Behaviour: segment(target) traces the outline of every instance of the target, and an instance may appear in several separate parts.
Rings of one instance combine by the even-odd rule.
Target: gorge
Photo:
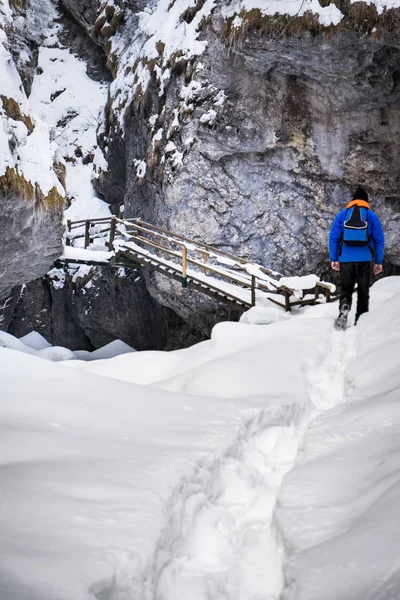
[[[292,3],[292,14],[279,14],[276,2],[195,0],[90,1],[2,0],[0,11],[1,67],[5,75],[2,85],[0,183],[0,284],[1,328],[20,337],[35,328],[52,343],[75,349],[94,349],[118,338],[138,349],[176,349],[208,337],[213,325],[226,317],[226,307],[197,293],[183,295],[166,279],[139,267],[131,273],[96,267],[87,271],[69,270],[60,278],[52,267],[62,252],[64,214],[95,216],[92,212],[144,219],[289,275],[314,273],[332,281],[326,243],[333,218],[360,183],[368,190],[373,209],[378,213],[386,234],[385,274],[399,273],[400,263],[400,10],[393,4],[319,0]]]

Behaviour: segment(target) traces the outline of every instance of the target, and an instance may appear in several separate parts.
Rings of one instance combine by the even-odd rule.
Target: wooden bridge
[[[292,284],[294,278],[286,278],[279,273],[208,245],[145,222],[139,218],[122,220],[113,216],[109,217],[67,222],[65,257],[59,260],[64,264],[106,264],[116,267],[135,268],[138,264],[160,273],[181,283],[182,287],[196,290],[243,311],[255,305],[256,299],[265,298],[288,311],[293,307],[332,301],[337,297],[333,295],[334,285],[319,281],[315,275],[299,279],[306,282],[313,278],[312,285],[305,289],[303,284],[300,289]]]

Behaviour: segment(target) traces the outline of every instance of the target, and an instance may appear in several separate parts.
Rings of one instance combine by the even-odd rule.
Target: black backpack
[[[369,246],[368,223],[368,209],[357,205],[355,205],[347,209],[345,216],[342,235],[342,242],[347,246]]]

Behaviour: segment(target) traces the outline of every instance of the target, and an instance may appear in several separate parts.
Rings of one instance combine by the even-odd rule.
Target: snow
[[[96,176],[93,166],[96,160],[96,167],[107,171],[107,164],[101,151],[97,146],[96,131],[100,121],[100,114],[107,100],[107,86],[94,81],[86,75],[86,63],[61,45],[58,39],[60,25],[53,24],[47,32],[47,36],[39,51],[37,72],[34,78],[30,98],[30,103],[37,120],[45,123],[52,141],[53,154],[66,168],[66,188],[70,206],[65,212],[66,219],[74,220],[110,216],[109,206],[96,195],[91,182]],[[54,157],[48,159],[49,169],[52,169]],[[35,154],[30,147],[31,156]],[[32,138],[32,144],[37,142]]]
[[[54,186],[63,197],[65,192],[61,184],[54,174],[53,167],[55,152],[55,145],[48,143],[50,136],[50,129],[44,121],[36,120],[35,124],[35,128],[31,134],[27,136],[25,142],[19,149],[19,157],[21,161],[21,170],[26,179],[33,183],[39,180],[42,191],[47,195]]]
[[[134,162],[136,169],[136,175],[138,178],[142,178],[145,176],[147,167],[146,163],[144,160],[140,161],[141,160],[135,160]]]
[[[135,351],[132,347],[125,343],[120,340],[115,340],[108,344],[81,357],[84,360],[89,362],[94,361],[100,361],[100,360],[113,358],[117,356],[124,355]],[[79,358],[78,354],[75,351],[75,355]]]
[[[51,350],[36,333],[19,340],[2,333],[0,344],[0,452],[1,496],[0,580],[6,600],[88,600],[92,598],[178,600],[235,599],[331,600],[357,598],[396,599],[400,592],[396,559],[400,551],[400,528],[398,524],[399,481],[400,373],[398,366],[400,343],[400,277],[381,278],[371,289],[371,310],[344,333],[333,330],[336,303],[295,310],[290,316],[269,306],[269,324],[257,325],[256,305],[240,323],[221,323],[213,329],[211,340],[174,352],[134,352],[118,343],[97,361],[95,354],[77,353],[81,360],[46,361]],[[55,349],[56,360],[63,349]]]
[[[35,331],[31,331],[31,332],[20,338],[19,338],[22,343],[31,348],[35,350],[41,350],[50,347],[51,345],[44,337]]]
[[[268,294],[257,292],[257,305],[242,315],[240,323],[219,323],[208,341],[176,352],[137,352],[119,339],[92,353],[52,346],[36,331],[19,339],[0,331],[0,583],[0,596],[6,600],[112,600],[208,600],[330,600],[364,598],[387,600],[400,596],[397,558],[400,554],[398,433],[400,426],[398,355],[400,348],[400,277],[381,279],[371,290],[371,311],[345,332],[333,331],[334,303],[285,312],[268,302]],[[17,100],[23,112],[34,119],[35,129],[31,135],[22,123],[6,119],[0,106],[0,174],[15,164],[28,179],[38,180],[45,192],[58,183],[51,168],[56,157],[66,166],[67,193],[72,203],[65,215],[69,220],[109,216],[109,207],[95,195],[90,180],[108,166],[95,141],[100,109],[106,101],[106,88],[88,79],[83,62],[60,46],[55,25],[39,53],[40,70],[27,100],[0,27],[1,92]],[[156,57],[156,42],[165,42],[164,56],[155,70],[161,90],[170,73],[165,63],[178,50],[187,59],[205,50],[198,25],[216,6],[215,0],[207,0],[189,25],[180,18],[192,0],[160,0],[139,16],[139,26],[121,55],[120,69],[112,88],[116,105],[134,96],[136,88],[124,69],[139,57]],[[317,12],[323,24],[338,23],[342,16],[334,4],[322,8],[317,0],[291,1],[235,0],[224,11],[225,17],[236,14],[234,26],[240,26],[239,11],[260,7],[265,14]],[[302,293],[319,281],[317,276],[282,278],[279,273],[264,274],[258,265],[245,265],[247,275],[256,275],[273,290],[283,284]],[[113,256],[99,240],[91,248],[65,247],[64,258],[105,262]],[[180,100],[190,109],[203,83],[194,81],[181,89]],[[165,149],[174,167],[182,164],[182,154],[170,140]],[[249,302],[250,291],[219,282],[222,289]],[[54,287],[63,287],[66,271],[54,268],[49,274]],[[0,0],[0,23],[10,23],[12,15],[8,2]],[[74,280],[90,273],[87,264],[71,270]],[[145,86],[151,75],[141,63],[138,82]],[[218,114],[210,109],[199,121],[212,125]],[[146,163],[139,157],[135,163],[138,177],[145,177]],[[74,152],[79,144],[83,157],[93,154],[94,162],[85,164]],[[215,96],[214,107],[223,107],[225,95],[222,89]],[[18,139],[18,158],[10,152],[9,138]],[[400,1],[377,2],[379,13]],[[234,261],[214,255],[213,260],[234,268]],[[196,272],[197,279],[214,284],[216,279]],[[163,140],[163,129],[156,130],[153,145]],[[122,48],[121,37],[114,37],[113,50]],[[152,115],[148,122],[154,129],[159,115]],[[180,127],[177,109],[171,128]]]
[[[289,313],[283,312],[281,308],[275,307],[270,304],[269,306],[265,306],[257,305],[251,308],[247,311],[241,316],[240,322],[250,324],[262,325],[265,324],[265,325],[276,322],[286,319],[290,318]]]
[[[84,262],[86,261],[95,262],[106,262],[115,254],[112,252],[108,252],[101,250],[93,250],[80,248],[69,246],[65,246],[63,256],[62,258],[66,259],[81,260]]]
[[[318,276],[313,274],[305,276],[283,277],[279,278],[279,285],[298,290],[305,290],[314,288],[316,283],[320,280]]]
[[[12,12],[8,1],[6,0],[1,0],[0,5],[0,24],[4,24],[11,21],[12,17]]]
[[[171,74],[170,63],[177,60],[189,60],[202,55],[207,46],[207,40],[201,39],[202,22],[208,18],[219,4],[214,0],[207,0],[197,4],[192,0],[158,0],[147,4],[143,10],[134,15],[125,14],[126,20],[125,24],[116,35],[111,38],[111,51],[119,58],[117,75],[110,88],[112,102],[123,134],[125,130],[124,121],[126,111],[137,93],[144,93],[154,74],[158,85],[160,98],[164,94],[166,81],[170,79]],[[238,28],[243,26],[246,19],[238,15],[257,9],[264,15],[284,14],[295,17],[310,12],[318,16],[319,21],[323,26],[338,25],[345,16],[333,2],[325,7],[317,0],[232,0],[221,4],[221,14],[224,19],[232,18],[232,27]],[[400,7],[400,0],[376,0],[375,4],[379,13],[388,8]],[[193,99],[182,97],[182,110],[189,111],[194,109]],[[225,97],[218,96],[215,102],[216,106],[223,106]],[[193,10],[193,18],[189,21],[185,16],[187,10]],[[195,68],[197,72],[204,70],[204,66],[200,61]]]
[[[100,362],[103,359],[110,359],[127,353],[136,352],[132,347],[120,340],[116,340],[98,349],[91,352],[85,351],[79,351],[73,352],[65,348],[51,346],[43,336],[37,332],[32,331],[19,339],[5,332],[0,331],[0,347],[9,349],[39,357],[53,362],[68,361],[78,359],[85,362],[96,361]]]
[[[7,167],[14,168],[34,185],[38,183],[44,194],[48,194],[54,186],[63,197],[66,192],[53,170],[56,162],[66,169],[65,183],[67,196],[70,207],[66,212],[66,219],[78,219],[110,216],[109,206],[96,196],[91,181],[96,175],[93,165],[96,158],[96,168],[107,169],[104,157],[97,146],[96,131],[99,124],[99,115],[106,102],[108,86],[92,81],[86,73],[86,64],[59,43],[58,36],[61,27],[53,21],[59,16],[53,5],[45,0],[26,10],[26,19],[16,19],[14,25],[27,28],[30,38],[39,42],[38,63],[29,98],[26,97],[20,77],[8,48],[6,32],[0,27],[0,46],[1,94],[16,101],[23,115],[30,117],[34,127],[31,133],[23,122],[8,118],[2,104],[0,108],[0,176],[6,171]],[[0,22],[9,27],[12,15],[9,3],[3,0],[0,4]]]
[[[378,14],[380,14],[386,9],[399,8],[400,6],[400,0],[376,0],[372,3],[376,5],[378,12]],[[358,0],[351,0],[352,3]]]
[[[168,155],[169,160],[170,160],[173,167],[176,167],[182,164],[183,155],[184,154],[180,152],[172,141],[169,141],[166,146],[165,149],[165,153],[166,157]]]
[[[200,119],[200,123],[205,124],[212,125],[216,122],[217,115],[216,111],[212,109],[210,109],[210,110],[202,115],[201,115]]]

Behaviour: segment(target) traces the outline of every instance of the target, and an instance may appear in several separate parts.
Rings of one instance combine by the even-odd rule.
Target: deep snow
[[[321,305],[289,315],[262,302],[245,314],[241,323],[222,323],[214,328],[211,340],[177,352],[136,352],[119,341],[93,354],[52,347],[35,332],[20,340],[0,333],[0,600],[350,600],[397,600],[400,596],[399,566],[400,530],[398,523],[399,485],[399,426],[400,277],[380,280],[372,289],[371,312],[344,333],[333,331],[334,305]],[[56,25],[50,29],[39,55],[40,68],[28,100],[7,47],[5,35],[0,29],[0,62],[3,66],[2,90],[35,122],[35,132],[31,136],[21,122],[13,122],[0,110],[0,173],[14,164],[47,192],[54,184],[63,192],[51,169],[55,157],[65,163],[67,191],[72,202],[66,216],[71,219],[109,215],[108,206],[95,196],[89,180],[95,175],[92,164],[81,159],[95,154],[95,165],[108,168],[96,144],[95,132],[107,90],[87,77],[84,64],[59,44]],[[168,12],[169,0],[159,0],[153,11],[141,13],[140,27],[128,47],[112,92],[121,91],[118,102],[134,94],[134,85],[124,74],[126,64],[151,55],[158,40],[166,42],[165,61],[169,53],[181,48],[187,55],[201,54],[205,45],[198,40],[197,22],[215,6],[214,0],[207,1],[190,26],[179,19],[192,0],[180,0]],[[285,13],[313,6],[327,23],[342,18],[335,7],[297,1],[278,4]],[[8,26],[12,17],[8,1],[0,0],[0,23]],[[238,0],[230,4],[232,11],[263,5],[259,0]],[[170,73],[164,64],[158,73],[161,90]],[[19,157],[10,153],[9,137],[19,140]],[[182,102],[190,102],[193,89],[182,88]],[[146,83],[147,69],[139,70],[139,82]],[[378,3],[378,7],[398,5],[398,0]],[[224,90],[215,90],[217,102],[223,102]],[[138,176],[143,170],[143,157],[138,156]],[[117,35],[112,45],[124,42]]]
[[[301,310],[289,317],[275,308],[254,307],[243,321],[260,320],[271,324],[221,323],[213,329],[212,339],[184,350],[172,352],[130,352],[104,360],[50,362],[28,352],[42,353],[44,343],[35,335],[21,341],[2,335],[2,345],[20,344],[20,350],[0,347],[1,514],[0,565],[0,597],[9,600],[94,600],[185,600],[269,600],[392,599],[400,597],[398,558],[400,554],[400,529],[398,523],[399,481],[400,373],[398,366],[400,343],[400,277],[382,279],[372,287],[371,312],[344,333],[332,329],[337,305],[322,305]]]

